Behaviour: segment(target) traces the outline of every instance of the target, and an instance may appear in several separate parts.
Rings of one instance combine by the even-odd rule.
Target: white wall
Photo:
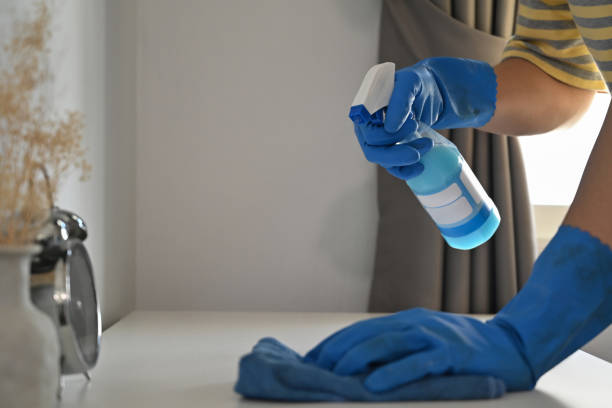
[[[62,188],[58,200],[58,205],[76,212],[84,218],[89,227],[89,236],[85,243],[91,256],[100,299],[103,322],[105,328],[134,308],[135,250],[135,221],[134,192],[135,170],[134,158],[135,128],[135,57],[132,52],[135,41],[135,8],[133,2],[85,0],[62,0],[54,3],[50,67],[54,75],[53,106],[55,110],[76,109],[85,113],[84,143],[88,150],[88,159],[93,166],[91,180],[81,184],[74,175]]]
[[[105,327],[133,309],[136,291],[139,307],[162,308],[314,310],[365,310],[371,276],[376,229],[375,168],[364,161],[355,142],[347,115],[348,106],[365,71],[376,61],[380,0],[321,0],[309,2],[259,1],[188,1],[56,0],[51,65],[56,80],[50,92],[55,109],[78,109],[86,114],[85,143],[93,170],[91,181],[81,185],[73,176],[62,188],[57,204],[83,215],[91,232],[86,244],[93,260]],[[14,0],[2,2],[3,22],[11,22],[11,9],[27,10],[30,2]]]
[[[240,0],[190,1],[144,0],[139,2],[137,184],[137,268],[136,281],[137,307],[159,309],[292,310],[317,311],[363,311],[366,307],[372,271],[376,232],[375,169],[364,160],[347,117],[349,105],[366,70],[376,62],[380,0],[256,1]]]
[[[523,137],[519,138],[524,159],[527,176],[529,194],[532,203],[539,206],[551,206],[555,212],[555,206],[569,206],[573,199],[589,156],[601,128],[610,103],[610,94],[604,93],[597,93],[593,99],[590,107],[580,119],[570,127],[559,129],[533,137]],[[548,160],[541,160],[544,156]]]
[[[136,105],[136,42],[137,36],[136,17],[137,9],[135,1],[115,0],[105,0],[106,9],[106,61],[101,66],[105,71],[105,88],[103,92],[106,110],[105,157],[105,202],[104,218],[105,222],[106,266],[103,276],[106,288],[102,300],[106,322],[116,321],[134,308],[135,302],[136,240],[136,219],[135,196],[136,170],[136,132],[137,128]],[[100,0],[87,0],[93,4],[100,4]]]

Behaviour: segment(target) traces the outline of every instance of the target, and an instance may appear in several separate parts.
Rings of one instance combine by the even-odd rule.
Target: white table
[[[285,313],[179,312],[137,311],[132,313],[104,333],[100,360],[92,375],[92,382],[88,384],[82,377],[74,376],[66,380],[61,407],[100,408],[123,407],[137,408],[236,407],[277,407],[286,405],[245,400],[233,392],[239,357],[251,349],[257,340],[265,336],[274,336],[302,354],[331,332],[352,322],[372,316],[363,314]],[[413,407],[508,407],[569,408],[612,407],[612,364],[580,351],[541,378],[535,391],[508,394],[499,400],[459,402],[343,404],[326,405],[333,408],[386,406],[397,405]],[[298,404],[297,408],[318,407],[322,404]]]

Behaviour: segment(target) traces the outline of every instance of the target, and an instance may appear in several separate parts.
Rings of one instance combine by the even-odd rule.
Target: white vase
[[[4,408],[47,408],[57,406],[57,396],[60,372],[59,359],[59,345],[57,331],[49,317],[34,307],[30,299],[30,257],[40,249],[36,245],[18,247],[0,246],[0,405]]]

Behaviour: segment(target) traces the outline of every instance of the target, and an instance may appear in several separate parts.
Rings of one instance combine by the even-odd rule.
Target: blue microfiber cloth
[[[313,364],[304,362],[302,357],[294,351],[273,338],[263,338],[256,344],[251,352],[241,358],[239,368],[239,377],[235,387],[236,392],[248,398],[293,401],[391,401],[414,400],[454,400],[498,398],[505,393],[504,383],[495,377],[476,375],[459,375],[430,377],[381,393],[372,393],[365,388],[363,381],[368,374],[353,376],[341,376]]]

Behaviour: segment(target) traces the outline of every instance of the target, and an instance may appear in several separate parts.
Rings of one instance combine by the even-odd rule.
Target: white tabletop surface
[[[104,333],[100,359],[89,384],[80,375],[66,378],[61,407],[99,408],[122,407],[138,408],[229,407],[278,407],[292,404],[284,403],[270,403],[245,400],[233,392],[233,385],[237,377],[238,360],[262,337],[273,336],[303,354],[328,334],[352,322],[372,316],[363,314],[289,313],[186,312],[138,311],[132,313]],[[368,404],[334,403],[330,406],[334,408],[374,406],[445,407],[510,407],[567,408],[612,407],[612,364],[583,352],[579,351],[541,378],[534,392],[509,393],[499,400],[458,402],[403,403],[372,403]],[[301,403],[294,406],[305,408],[323,405]]]

